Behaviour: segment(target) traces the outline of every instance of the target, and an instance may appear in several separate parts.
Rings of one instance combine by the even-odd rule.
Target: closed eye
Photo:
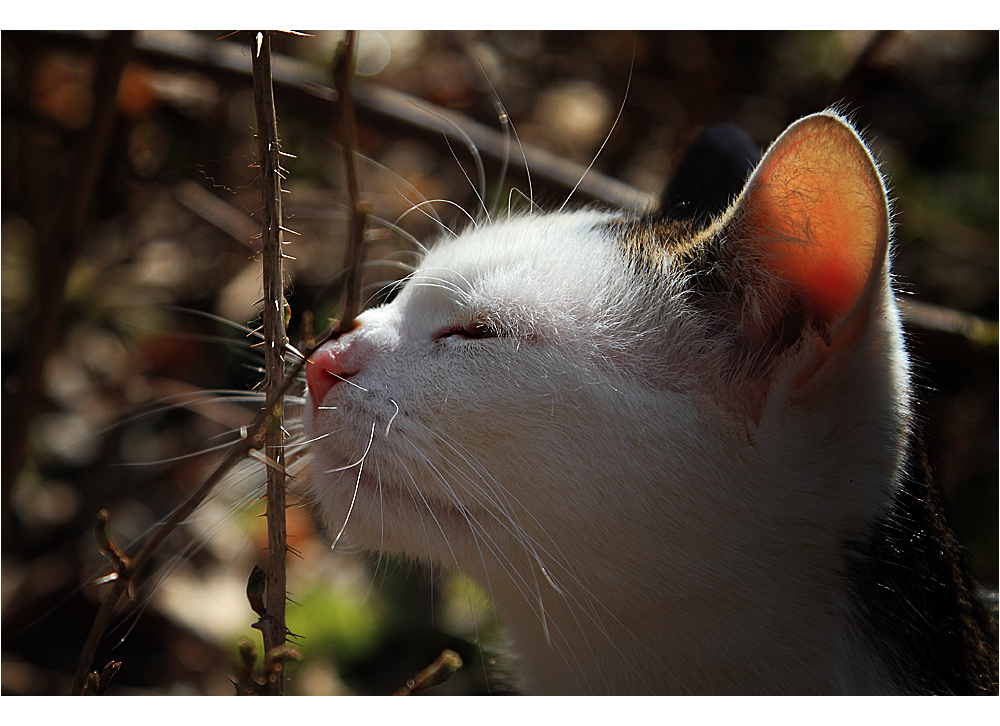
[[[487,322],[480,321],[476,321],[467,325],[446,329],[436,336],[438,340],[451,337],[472,340],[478,340],[492,338],[503,337],[495,326]]]

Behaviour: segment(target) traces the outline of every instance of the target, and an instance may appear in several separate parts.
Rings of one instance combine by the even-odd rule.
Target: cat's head
[[[859,535],[873,512],[887,501],[902,454],[900,434],[906,424],[906,366],[888,274],[889,211],[881,179],[869,153],[850,126],[835,114],[818,114],[795,123],[773,144],[730,209],[705,227],[657,216],[634,217],[590,211],[523,216],[477,228],[435,245],[392,302],[359,315],[356,329],[320,350],[309,365],[309,423],[314,441],[313,490],[331,527],[363,545],[460,566],[481,576],[497,567],[519,587],[517,569],[539,565],[564,583],[581,557],[596,577],[627,580],[625,572],[651,566],[654,577],[689,579],[696,563],[736,557],[759,543],[761,527],[791,546],[823,547]],[[788,530],[819,519],[821,525],[801,543]]]

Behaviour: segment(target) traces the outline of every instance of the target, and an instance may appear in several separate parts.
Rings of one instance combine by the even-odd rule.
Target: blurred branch
[[[356,161],[356,129],[353,87],[355,77],[356,31],[348,31],[346,41],[338,44],[334,59],[332,76],[339,98],[338,108],[340,115],[338,126],[338,134],[345,165],[345,172],[351,209],[349,242],[346,249],[344,266],[346,272],[344,305],[336,331],[337,335],[349,332],[353,327],[360,305],[360,287],[361,267],[364,255],[364,232],[372,210],[371,205],[360,200],[360,186]]]
[[[445,109],[402,92],[373,84],[359,82],[357,88],[357,102],[359,109],[403,123],[411,128],[426,131],[438,136],[444,135],[460,143],[465,143],[465,139],[455,130],[455,126],[464,131],[481,153],[500,161],[509,153],[509,163],[520,170],[530,169],[533,179],[545,179],[571,191],[579,181],[576,192],[619,208],[635,211],[645,211],[655,205],[655,198],[649,194],[580,164],[570,161],[538,147],[522,142],[524,158],[519,154],[510,154],[501,132],[461,114]]]
[[[588,173],[586,167],[530,144],[523,144],[524,158],[518,153],[510,154],[502,132],[468,117],[399,91],[356,78],[354,98],[359,116],[399,124],[411,133],[418,132],[439,140],[443,135],[464,146],[468,136],[483,155],[502,161],[507,155],[509,164],[523,173],[527,164],[533,179],[544,179],[568,192],[579,182],[576,193],[620,208],[639,211],[651,208],[655,202],[654,196],[592,169]],[[137,52],[146,62],[191,68],[206,74],[225,75],[245,78],[247,74],[245,48],[240,43],[208,40],[191,33],[179,31],[141,32],[136,41]],[[275,86],[301,93],[303,97],[333,102],[338,100],[337,92],[327,86],[327,79],[322,70],[306,62],[276,54],[273,59],[272,73]],[[81,34],[62,34],[67,42],[81,42]]]
[[[49,219],[39,220],[42,237],[35,259],[35,308],[37,312],[32,325],[31,344],[25,348],[19,371],[19,387],[8,415],[17,418],[4,428],[11,433],[4,450],[2,480],[3,525],[7,524],[11,493],[26,459],[30,430],[42,400],[42,383],[45,364],[60,338],[66,283],[84,241],[88,217],[110,143],[118,113],[116,98],[119,81],[132,48],[132,31],[117,31],[108,35],[100,50],[93,90],[93,117],[80,139],[79,148],[63,198]]]
[[[405,685],[392,694],[396,696],[406,696],[421,692],[447,682],[462,667],[463,662],[459,654],[450,649],[445,649],[435,660],[431,665],[424,669],[412,679],[409,679]]]
[[[259,236],[259,224],[255,223],[246,213],[219,198],[194,181],[187,180],[176,184],[172,189],[175,198],[185,207],[238,242],[247,246],[255,253],[259,253],[263,247]]]
[[[990,321],[968,313],[943,306],[916,300],[910,297],[897,296],[897,300],[904,322],[932,331],[961,335],[979,346],[998,346],[998,333],[998,320]]]
[[[467,133],[482,154],[501,160],[505,153],[503,134],[464,115],[445,109],[402,92],[357,79],[353,96],[359,112],[400,123],[411,129],[464,142],[455,126]],[[142,33],[136,41],[136,50],[146,59],[192,67],[204,72],[215,71],[243,76],[247,73],[244,50],[239,44],[205,41],[191,33]],[[909,298],[899,298],[900,306],[908,323],[927,329],[963,335],[979,344],[997,345],[997,322],[985,320],[955,309],[929,305]],[[273,58],[272,74],[276,85],[313,97],[335,102],[339,96],[334,89],[326,87],[322,72],[314,66],[298,60],[278,55]],[[654,196],[591,169],[578,189],[579,193],[624,209],[644,210],[653,206]],[[584,175],[585,167],[525,143],[524,153],[534,178],[545,178],[569,189]],[[856,61],[856,66],[862,66],[891,39],[891,34],[877,33]],[[515,153],[508,161],[523,170],[525,160]],[[185,196],[185,204],[194,206],[197,202]]]
[[[285,307],[282,259],[281,153],[278,136],[271,73],[271,40],[269,31],[255,33],[252,62],[259,159],[259,181],[262,209],[263,321],[265,364],[264,390],[269,396],[282,382],[285,351]],[[265,611],[257,626],[262,631],[265,654],[285,644],[286,560],[287,538],[285,515],[286,508],[283,401],[279,396],[270,415],[266,418],[264,454],[267,460],[267,497],[268,560]],[[268,695],[283,695],[282,669],[280,662],[265,684],[263,692]]]
[[[237,642],[240,664],[239,662],[238,677],[233,683],[237,695],[255,695],[258,685],[254,677],[257,656],[256,647],[249,638],[243,637]]]

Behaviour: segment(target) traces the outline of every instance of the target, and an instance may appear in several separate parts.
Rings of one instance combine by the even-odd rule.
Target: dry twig
[[[361,266],[364,255],[364,235],[367,222],[372,210],[370,205],[360,199],[360,187],[355,156],[356,142],[356,129],[353,87],[356,47],[356,31],[348,31],[346,40],[338,45],[334,58],[333,79],[339,98],[340,119],[338,125],[338,135],[344,158],[346,179],[351,209],[350,222],[350,235],[345,256],[345,301],[340,320],[336,330],[337,336],[353,329],[354,319],[360,311],[360,284]]]
[[[424,669],[412,679],[407,680],[406,685],[397,690],[393,695],[398,696],[406,696],[421,692],[447,682],[462,666],[463,662],[459,654],[450,649],[445,649],[435,660],[431,665]]]
[[[285,308],[282,259],[282,231],[280,151],[271,77],[271,45],[269,32],[260,31],[254,36],[253,73],[259,159],[259,181],[262,207],[263,323],[265,362],[265,391],[269,394],[279,387],[283,376],[285,348]],[[287,532],[285,518],[285,471],[283,405],[280,398],[266,421],[264,451],[267,462],[267,499],[268,559],[265,612],[256,626],[262,631],[265,654],[285,644],[287,630],[285,624]],[[279,666],[276,675],[264,685],[264,694],[283,695],[283,679]]]

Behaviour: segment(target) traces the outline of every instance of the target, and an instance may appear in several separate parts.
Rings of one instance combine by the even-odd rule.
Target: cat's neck
[[[566,541],[555,523],[533,536],[573,563],[572,571],[558,567],[560,558],[492,567],[487,573],[470,558],[463,569],[488,585],[511,635],[529,693],[535,683],[556,693],[890,693],[899,688],[860,631],[851,584],[846,576],[844,531],[861,532],[887,510],[899,478],[908,409],[905,358],[885,350],[885,341],[895,339],[895,353],[902,351],[892,303],[863,345],[873,346],[869,356],[855,352],[853,364],[866,367],[865,386],[848,370],[837,379],[816,381],[822,395],[840,398],[847,419],[817,418],[809,409],[772,399],[756,425],[740,423],[724,410],[709,418],[710,398],[658,392],[642,412],[644,458],[614,453],[631,451],[627,437],[603,441],[614,474],[576,471],[574,489],[595,493],[592,502],[567,504]],[[686,457],[679,453],[696,451],[711,439],[714,460]],[[703,427],[681,425],[685,410],[699,410]],[[534,582],[513,581],[506,572],[535,572]],[[721,495],[707,501],[699,493],[715,490]],[[625,490],[627,498],[601,495]],[[542,579],[541,563],[554,584]]]

